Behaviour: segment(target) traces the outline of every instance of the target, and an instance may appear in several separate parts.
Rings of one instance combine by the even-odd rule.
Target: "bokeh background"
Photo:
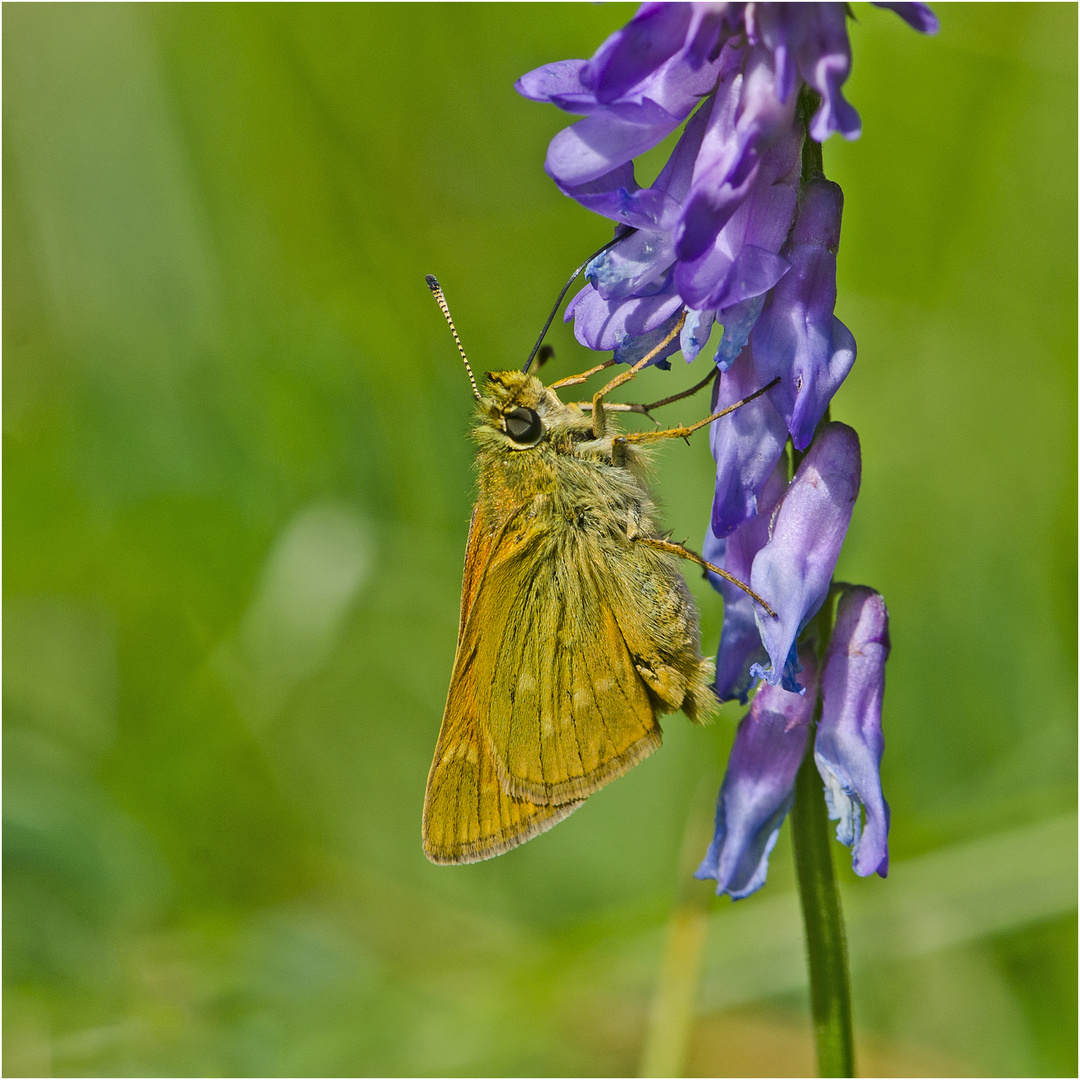
[[[692,880],[739,709],[704,731],[669,717],[664,748],[548,834],[488,864],[435,869],[419,850],[419,810],[452,662],[472,482],[467,381],[422,277],[437,273],[478,370],[520,364],[568,270],[610,236],[604,224],[559,194],[541,171],[546,144],[566,117],[514,94],[513,79],[543,62],[588,54],[635,10],[625,5],[4,5],[4,1070],[7,1075],[632,1075],[657,1056],[691,1075],[801,1075],[813,1070],[800,931],[786,826],[764,892],[734,906]],[[857,3],[849,95],[865,120],[862,140],[826,144],[825,169],[847,192],[837,311],[859,339],[859,361],[832,408],[864,441],[864,484],[838,575],[880,588],[893,612],[883,777],[893,811],[891,878],[857,881],[836,847],[849,922],[859,1053],[867,1075],[1076,1075],[1076,374],[1077,8],[1072,5],[940,5],[941,36],[924,40],[891,14]],[[708,517],[711,465],[706,439],[664,448],[656,482],[668,526],[698,544]],[[651,371],[628,401],[664,396],[704,373]],[[560,323],[550,372],[566,375],[591,361]],[[707,650],[720,636],[721,602],[694,576]],[[672,422],[700,416],[697,400],[671,407]]]

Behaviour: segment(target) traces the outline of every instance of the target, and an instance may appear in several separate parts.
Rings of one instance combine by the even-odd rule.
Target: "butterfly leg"
[[[707,570],[724,578],[742,590],[761,606],[770,617],[777,618],[777,614],[767,602],[747,585],[728,572],[706,560],[701,556],[680,544],[639,534],[631,526],[628,530],[628,539],[693,562]]]
[[[610,392],[632,379],[661,353],[680,333],[686,318],[685,308],[680,317],[672,329],[659,344],[640,360],[611,380],[599,391],[594,396],[592,402],[594,435],[601,439],[605,433],[605,408],[603,400]]]
[[[617,362],[613,358],[609,360],[593,367],[580,374],[563,378],[554,382],[550,385],[550,389],[554,390],[566,386],[577,385],[584,382],[593,375],[612,366]]]
[[[645,415],[659,428],[659,423],[651,414],[652,410],[692,396],[710,384],[718,374],[718,369],[713,367],[705,378],[690,388],[679,393],[648,404],[632,403],[604,403],[605,412],[627,412]],[[583,410],[592,410],[592,402],[577,402],[577,407]]]
[[[690,425],[649,432],[632,432],[620,437],[627,442],[650,442],[670,438],[686,438],[691,434],[718,419],[734,411],[765,393],[780,382],[779,375],[765,386],[737,402]]]

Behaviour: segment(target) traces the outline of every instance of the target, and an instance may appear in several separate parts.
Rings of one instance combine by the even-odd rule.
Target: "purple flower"
[[[754,680],[750,673],[751,664],[768,657],[762,645],[755,617],[756,602],[744,591],[718,575],[708,574],[710,582],[724,598],[723,624],[716,665],[716,691],[721,701],[737,699],[745,705]],[[783,457],[776,462],[758,497],[757,515],[751,517],[723,540],[716,535],[715,521],[707,533],[704,545],[704,557],[744,582],[750,578],[754,558],[768,540],[772,512],[779,503],[787,487],[787,461]]]
[[[841,88],[850,73],[851,55],[846,26],[847,10],[845,3],[765,3],[753,5],[754,32],[771,52],[780,94],[791,95],[800,79],[820,95],[823,102],[810,123],[810,136],[821,143],[834,132],[839,132],[849,139],[857,138],[862,128],[858,114],[843,96]]]
[[[798,159],[801,132],[795,122],[795,97],[780,100],[768,52],[757,47],[746,51],[739,66],[732,65],[718,84],[708,124],[694,166],[692,182],[674,235],[679,259],[692,264],[708,252],[722,228],[756,188],[770,148],[787,135],[785,148],[771,169],[771,181],[787,173]],[[787,230],[784,226],[777,248]]]
[[[773,86],[769,108],[785,107],[797,93],[800,81],[817,90],[823,102],[811,125],[811,135],[820,142],[836,129],[850,138],[859,134],[859,118],[839,93],[851,65],[844,3],[645,3],[627,25],[610,36],[591,59],[559,61],[531,71],[515,84],[525,98],[553,103],[565,111],[587,117],[557,135],[549,148],[546,170],[564,190],[599,179],[661,141],[688,116],[700,99],[713,91],[721,74],[733,66],[743,67],[747,53],[758,51],[769,68],[763,75]],[[926,33],[937,32],[937,20],[924,4],[878,4],[896,10],[912,27]]]
[[[653,334],[669,317],[653,308],[646,318],[620,310],[633,300],[663,294],[685,305],[691,315],[681,343],[689,360],[703,347],[714,320],[726,328],[716,360],[725,368],[743,348],[768,292],[788,273],[789,261],[780,251],[791,226],[799,178],[799,151],[804,132],[796,108],[801,87],[814,89],[822,101],[809,126],[809,135],[820,142],[835,130],[852,139],[861,131],[858,115],[841,94],[851,63],[844,3],[645,3],[626,26],[612,34],[591,59],[559,61],[534,70],[517,81],[520,94],[585,117],[554,137],[544,167],[563,191],[593,211],[651,235],[626,239],[589,267],[585,296],[569,310],[579,340],[593,349],[618,348],[618,360],[644,355],[646,348],[610,346],[613,325],[628,333]],[[636,181],[632,160],[675,131],[693,113],[670,161],[653,186],[643,189]],[[934,33],[937,20],[924,4],[888,4],[916,29]],[[838,356],[851,342],[838,331],[829,356]]]
[[[833,313],[836,297],[836,254],[839,243],[843,196],[838,185],[818,177],[805,185],[800,193],[798,214],[784,253],[792,268],[774,290],[752,332],[756,375],[761,387],[780,375],[781,383],[770,392],[771,399],[785,421],[797,450],[806,449],[832,398],[855,362],[856,344],[849,330]]]
[[[567,309],[567,318],[575,317],[575,335],[582,344],[594,349],[618,351],[626,347],[626,351],[618,357],[625,362],[634,360],[628,354],[635,345],[640,356],[649,350],[649,343],[655,336],[657,342],[665,336],[663,329],[666,324],[674,325],[681,307],[680,297],[668,292],[633,298],[616,304],[607,304],[596,290],[586,289],[577,294]],[[677,338],[671,345],[670,353],[679,347]]]
[[[689,361],[707,341],[714,320],[724,325],[747,312],[746,302],[761,298],[754,308],[755,319],[767,293],[788,270],[788,261],[779,254],[789,230],[797,196],[801,132],[794,120],[794,102],[780,110],[779,119],[769,111],[774,98],[758,86],[762,79],[745,78],[742,68],[732,68],[721,78],[716,91],[692,117],[666,166],[650,189],[638,188],[630,166],[622,163],[605,176],[571,192],[586,206],[638,230],[594,260],[585,272],[589,283],[567,310],[567,319],[574,318],[577,338],[592,349],[609,349],[609,339],[598,333],[598,324],[621,321],[623,308],[633,300],[662,294],[690,312],[680,345]],[[651,333],[664,319],[650,319],[642,333]],[[766,69],[761,56],[755,57],[752,74]],[[745,343],[753,320],[740,330]],[[733,139],[739,144],[735,152],[727,150]]]
[[[694,161],[705,130],[709,110],[703,108],[692,119],[649,194],[648,205],[655,211],[653,220],[646,222],[641,215],[641,201],[623,215],[637,230],[629,233],[623,241],[596,257],[585,269],[589,284],[576,295],[567,308],[565,320],[574,319],[575,336],[583,345],[596,350],[614,350],[619,361],[634,362],[666,336],[683,306],[683,299],[676,290],[672,278],[674,247],[670,231],[676,219],[679,203],[690,183]],[[691,312],[681,340],[674,341],[658,360],[678,351],[683,341],[689,344],[700,321]],[[703,327],[705,340],[710,335],[712,318]]]
[[[709,201],[699,192],[709,184],[698,182],[688,198],[688,205],[674,232],[676,262],[673,267],[674,284],[689,307],[722,311],[753,297],[765,295],[786,273],[790,264],[779,254],[790,227],[798,190],[801,135],[795,123],[791,123],[772,141],[745,181],[739,185],[738,197],[721,197]],[[722,196],[728,187],[726,181],[719,184]]]
[[[879,768],[883,749],[881,722],[885,662],[889,653],[888,614],[881,595],[864,586],[843,586],[820,680],[821,711],[814,744],[814,756],[830,818],[838,820],[837,839],[852,849],[852,868],[859,876],[887,875],[889,808],[882,794]],[[714,838],[695,877],[717,880],[717,891],[741,900],[765,883],[768,861],[781,825],[792,804],[796,774],[800,766],[819,693],[817,659],[805,645],[798,652],[806,693],[794,693],[768,683],[762,684],[738,729],[717,804]]]
[[[711,448],[716,464],[716,481],[710,528],[717,538],[723,538],[745,522],[749,523],[761,510],[759,497],[783,452],[787,437],[786,424],[768,395],[764,395],[713,422],[710,429]],[[719,411],[746,397],[764,385],[756,370],[752,350],[745,349],[733,365],[719,376],[712,411]]]
[[[886,876],[888,865],[887,837],[890,812],[882,794],[879,767],[884,747],[881,726],[885,665],[890,649],[887,609],[881,595],[865,586],[847,587],[838,602],[835,624],[827,652],[821,685],[822,709],[815,745],[815,762],[824,781],[830,819],[838,819],[837,839],[852,848],[853,870],[862,877],[875,873]]]
[[[861,477],[861,457],[858,436],[852,428],[840,423],[830,423],[819,433],[799,467],[775,515],[768,543],[755,555],[749,585],[774,606],[778,616],[775,620],[757,607],[755,615],[762,642],[772,661],[769,669],[754,664],[751,674],[792,692],[804,692],[794,678],[799,671],[795,640],[825,600],[839,553],[848,528]]]
[[[701,23],[700,13],[693,10],[696,5],[645,5],[628,25],[608,39],[591,61],[573,60],[546,65],[523,76],[515,85],[520,94],[533,100],[551,102],[566,111],[586,117],[555,136],[549,148],[545,169],[568,195],[578,186],[601,179],[664,139],[681,124],[705,96],[713,91],[722,63],[719,55],[703,58],[689,45],[660,60],[661,50],[645,50],[645,56],[633,57],[634,45],[646,30],[656,27],[656,9],[669,7],[678,22]]]
[[[776,842],[781,824],[793,802],[795,778],[804,755],[816,699],[816,658],[807,650],[800,655],[809,693],[803,696],[763,684],[738,729],[717,803],[714,838],[695,877],[716,879],[718,894],[726,893],[734,899],[745,898],[764,884],[769,856]]]
[[[575,319],[575,334],[581,342],[594,349],[612,349],[611,336],[600,333],[600,328],[621,323],[634,300],[663,298],[670,303],[663,313],[647,320],[641,333],[652,333],[669,315],[686,304],[688,315],[679,346],[689,362],[708,340],[714,320],[726,327],[722,346],[730,352],[732,334],[738,334],[744,344],[768,291],[788,272],[789,262],[778,253],[787,236],[797,197],[801,135],[791,122],[755,166],[748,189],[729,216],[714,218],[711,231],[698,220],[698,236],[705,246],[692,248],[695,257],[679,259],[677,249],[678,212],[702,159],[701,146],[716,129],[720,101],[701,108],[690,121],[674,153],[648,194],[653,221],[643,222],[640,199],[631,212],[627,198],[620,194],[618,216],[638,229],[594,260],[585,270],[589,283],[568,307],[565,319]],[[740,328],[735,325],[753,300],[753,318]]]
[[[820,424],[856,357],[855,338],[834,313],[843,195],[820,174],[820,160],[806,140],[859,136],[862,121],[842,92],[852,63],[845,3],[647,3],[588,60],[565,60],[536,69],[518,80],[518,92],[583,117],[552,139],[544,168],[564,193],[615,223],[617,241],[586,266],[587,283],[566,308],[579,342],[631,364],[660,344],[682,320],[681,331],[653,360],[662,366],[679,349],[689,363],[705,348],[716,324],[723,330],[713,359],[720,371],[713,402],[715,412],[778,380],[766,394],[712,424],[711,441],[717,472],[705,557],[754,589],[777,611],[771,618],[745,592],[715,574],[709,579],[724,597],[724,624],[717,657],[716,690],[721,699],[747,701],[755,679],[764,679],[738,731],[717,808],[716,835],[697,876],[716,878],[718,890],[739,899],[764,884],[769,854],[789,806],[818,696],[816,658],[800,634],[825,602],[860,484],[861,462],[858,435],[841,423]],[[888,641],[885,603],[868,588],[845,587],[821,673],[822,710],[814,751],[838,839],[852,847],[854,870],[863,875],[887,871],[888,808],[880,791],[881,705]],[[666,166],[647,188],[637,182],[633,159],[684,126]],[[938,31],[937,17],[922,3],[881,3],[924,34]],[[806,455],[788,484],[787,439]]]

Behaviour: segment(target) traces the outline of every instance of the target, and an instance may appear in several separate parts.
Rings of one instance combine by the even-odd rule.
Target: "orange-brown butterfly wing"
[[[466,554],[457,652],[447,703],[427,787],[423,817],[423,848],[430,861],[441,864],[467,863],[493,857],[552,827],[580,805],[580,800],[565,801],[560,805],[540,805],[508,795],[500,784],[478,721],[477,654],[482,643],[482,625],[471,615],[500,542],[515,543],[515,532],[508,536],[505,524],[487,519],[477,508],[473,514]]]
[[[500,531],[500,522],[489,519],[480,514],[480,505],[474,507],[470,521],[463,575],[459,621],[458,643],[460,643],[465,628],[466,622],[480,583],[487,568],[489,557],[496,537]]]
[[[620,555],[606,542],[574,532],[534,529],[525,524],[510,524],[493,550],[484,579],[472,606],[465,634],[482,631],[486,645],[475,653],[478,720],[503,789],[513,796],[552,806],[583,798],[625,772],[660,745],[661,735],[652,700],[621,630],[614,609],[627,598],[616,594],[620,579],[608,564]]]

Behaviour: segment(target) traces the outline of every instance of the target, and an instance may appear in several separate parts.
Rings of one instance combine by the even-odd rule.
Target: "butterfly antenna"
[[[472,370],[458,335],[439,282],[433,275],[428,274],[425,279],[428,286],[440,308],[448,324],[464,364],[476,399],[481,401],[481,396],[478,390]]]
[[[544,325],[522,369],[522,373],[528,373],[547,332],[567,292],[577,278],[594,259],[628,236],[637,231],[637,228],[631,228],[615,237],[587,258],[577,267],[560,292],[555,304]]]

